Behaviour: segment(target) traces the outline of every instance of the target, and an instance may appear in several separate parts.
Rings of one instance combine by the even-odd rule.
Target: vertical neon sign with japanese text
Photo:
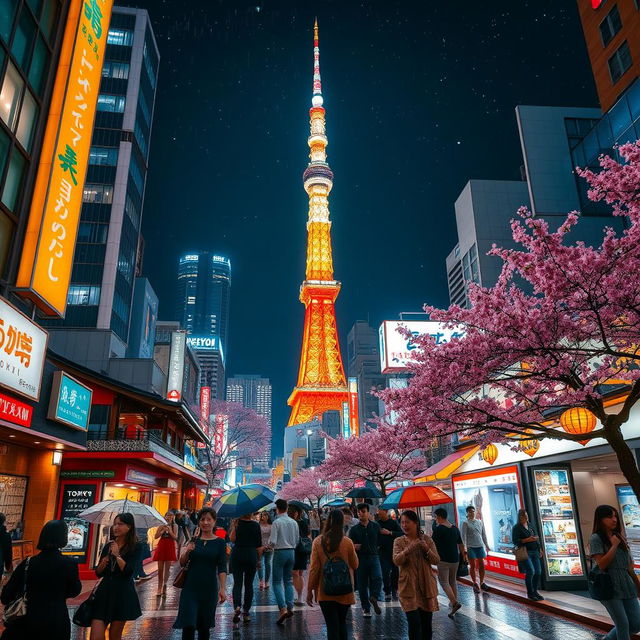
[[[18,294],[33,300],[46,315],[63,317],[65,313],[88,159],[113,0],[86,0],[71,3],[37,177],[17,281]]]

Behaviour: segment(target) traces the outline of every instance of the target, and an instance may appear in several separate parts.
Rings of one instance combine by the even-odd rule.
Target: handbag
[[[606,570],[602,571],[597,565],[595,567],[592,559],[590,569],[587,577],[589,594],[592,599],[599,600],[606,600],[611,598],[613,593],[613,584],[611,576]]]
[[[312,540],[307,537],[300,537],[295,549],[296,552],[303,554],[310,555],[312,551]]]
[[[515,558],[518,563],[525,562],[529,559],[528,549],[524,546],[515,547],[514,552]]]
[[[80,627],[90,627],[93,616],[93,606],[96,591],[101,581],[99,581],[94,587],[87,599],[80,604],[76,610],[72,618],[73,624]]]
[[[29,562],[30,558],[27,558],[25,564],[25,568],[22,591],[21,595],[6,606],[3,615],[3,623],[8,626],[20,621],[26,616],[27,612],[27,584],[26,586]]]
[[[460,578],[461,577],[465,577],[469,576],[469,564],[465,560],[461,560],[458,565],[458,567],[456,573],[456,577]]]
[[[180,589],[184,587],[186,580],[190,564],[190,559],[180,570],[176,576],[173,582],[173,587]]]

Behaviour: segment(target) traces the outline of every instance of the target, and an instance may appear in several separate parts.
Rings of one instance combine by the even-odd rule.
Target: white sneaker
[[[371,618],[372,616],[371,612],[363,612],[363,617],[366,618]]]

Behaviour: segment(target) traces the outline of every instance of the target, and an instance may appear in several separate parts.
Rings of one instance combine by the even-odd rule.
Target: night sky
[[[448,299],[444,259],[456,243],[454,202],[468,179],[519,179],[522,164],[514,111],[516,104],[598,106],[575,0],[462,2],[317,0],[249,2],[241,0],[138,0],[124,3],[149,10],[161,55],[143,225],[146,246],[144,269],[160,298],[160,319],[174,318],[177,255],[187,250],[208,249],[232,258],[232,285],[228,374],[253,373],[269,377],[273,385],[274,454],[281,454],[283,429],[290,414],[285,402],[296,381],[304,310],[297,297],[304,276],[307,205],[301,177],[308,160],[308,113],[312,91],[312,26],[317,13],[320,30],[320,56],[329,143],[328,160],[336,178],[330,198],[335,275],[344,285],[336,306],[344,356],[347,331],[357,319],[369,320],[374,327],[404,311],[420,311],[424,302],[446,307]]]

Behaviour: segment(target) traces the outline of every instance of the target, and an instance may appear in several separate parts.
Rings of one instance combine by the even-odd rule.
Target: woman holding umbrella
[[[217,516],[216,511],[209,507],[204,507],[198,514],[198,525],[193,537],[185,547],[180,558],[180,565],[187,569],[185,582],[180,598],[178,615],[172,628],[182,629],[182,640],[194,640],[197,629],[199,640],[209,640],[211,628],[215,626],[215,613],[217,604],[226,602],[226,578],[227,570],[225,542],[214,533]]]
[[[142,553],[136,537],[134,517],[129,513],[120,513],[115,518],[112,528],[113,539],[103,547],[99,563],[94,570],[98,578],[102,578],[96,590],[92,608],[92,615],[90,640],[104,640],[107,628],[109,628],[109,640],[121,640],[126,621],[138,619],[142,614],[138,597],[134,583],[133,574],[138,562],[138,555]]]

